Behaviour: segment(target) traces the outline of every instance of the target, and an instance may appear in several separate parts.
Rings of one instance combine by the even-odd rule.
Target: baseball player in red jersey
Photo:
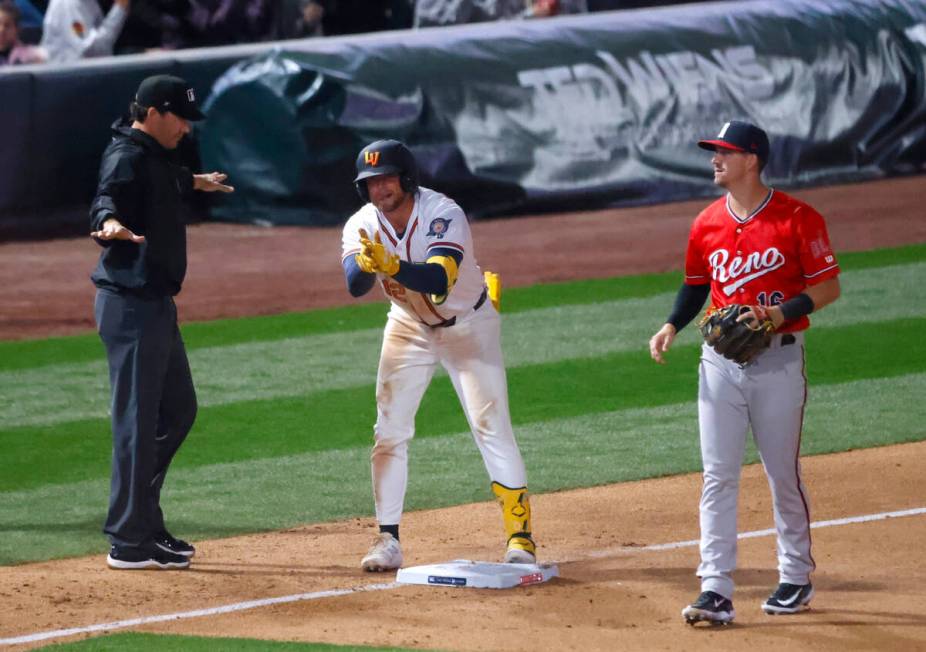
[[[709,294],[714,308],[735,304],[752,306],[739,319],[771,319],[775,332],[770,347],[747,365],[738,365],[704,344],[699,371],[699,424],[703,469],[703,485],[700,508],[701,595],[681,612],[688,623],[727,624],[734,619],[732,573],[736,565],[738,488],[747,431],[751,428],[770,485],[776,528],[780,585],[761,606],[767,614],[794,614],[807,606],[815,593],[809,576],[816,566],[811,554],[810,521],[806,489],[800,475],[799,451],[806,392],[803,333],[810,325],[809,315],[839,298],[839,266],[830,245],[824,218],[806,203],[764,185],[760,176],[769,156],[769,143],[765,131],[747,122],[732,121],[725,124],[716,138],[698,142],[701,148],[713,151],[714,183],[728,191],[699,214],[691,227],[685,263],[685,278],[668,321],[649,340],[651,357],[661,364],[677,333],[697,315]]]
[[[357,156],[355,185],[366,203],[345,223],[342,239],[342,264],[350,294],[363,296],[378,283],[391,302],[384,334],[376,387],[377,417],[371,463],[376,515],[380,531],[360,565],[366,572],[398,569],[404,561],[398,535],[407,484],[408,444],[414,435],[416,412],[438,364],[445,368],[460,400],[491,481],[491,488],[501,505],[507,541],[504,561],[511,563],[535,563],[535,553],[525,467],[510,422],[506,377],[500,341],[500,317],[488,295],[483,273],[476,262],[470,228],[463,210],[447,196],[419,185],[415,158],[405,145],[392,139],[371,143]]]

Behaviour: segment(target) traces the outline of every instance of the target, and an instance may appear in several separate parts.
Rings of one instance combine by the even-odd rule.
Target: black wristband
[[[815,305],[811,297],[805,293],[801,293],[780,304],[780,309],[783,316],[786,321],[791,321],[812,313],[815,309]]]

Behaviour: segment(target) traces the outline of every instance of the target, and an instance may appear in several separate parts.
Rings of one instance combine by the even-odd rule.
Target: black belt
[[[113,286],[107,285],[105,286],[97,286],[98,289],[110,294],[120,296],[125,296],[147,301],[155,301],[167,298],[173,298],[173,295],[166,293],[159,293],[146,288],[130,288],[119,286]]]
[[[485,302],[487,298],[487,288],[484,286],[482,293],[473,307],[473,312],[477,311]],[[455,325],[456,321],[456,316],[432,326],[434,328],[446,328]]]

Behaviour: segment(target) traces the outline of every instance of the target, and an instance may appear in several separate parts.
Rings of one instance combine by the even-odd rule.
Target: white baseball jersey
[[[440,193],[421,187],[405,231],[400,238],[383,215],[371,203],[364,206],[347,221],[343,233],[343,259],[360,252],[359,229],[363,227],[372,239],[377,230],[386,249],[413,263],[425,263],[435,249],[446,248],[463,254],[457,281],[442,304],[436,305],[427,294],[411,291],[386,275],[378,274],[378,280],[392,303],[385,328],[376,385],[377,419],[374,429],[375,443],[371,456],[372,478],[377,520],[382,525],[399,524],[403,512],[408,470],[408,442],[414,437],[416,412],[438,364],[446,369],[461,403],[490,479],[508,488],[526,487],[526,472],[511,425],[508,403],[507,384],[500,342],[500,317],[490,301],[486,300],[483,277],[472,251],[471,233],[465,215],[456,203]]]
[[[385,293],[392,303],[391,315],[399,311],[424,324],[436,326],[454,318],[462,318],[470,313],[484,290],[483,275],[473,255],[471,233],[467,219],[461,208],[452,200],[440,193],[421,187],[417,194],[414,207],[404,233],[400,238],[387,220],[372,203],[366,204],[346,222],[342,238],[343,259],[361,252],[359,229],[364,228],[371,238],[378,231],[387,251],[398,255],[402,260],[414,263],[423,263],[433,255],[433,250],[442,248],[460,252],[463,256],[456,283],[442,303],[436,304],[429,295],[409,290],[384,274],[378,274],[378,279]]]

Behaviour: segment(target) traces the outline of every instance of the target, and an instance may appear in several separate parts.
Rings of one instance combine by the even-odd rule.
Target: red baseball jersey
[[[691,229],[686,256],[685,283],[692,285],[711,283],[711,303],[718,309],[734,303],[771,306],[779,304],[799,294],[807,287],[837,276],[840,270],[831,246],[823,217],[809,205],[779,191],[770,190],[767,198],[754,212],[743,218],[737,216],[729,207],[729,195],[719,198],[698,215]],[[806,329],[810,324],[808,316],[785,323],[776,332],[793,332]]]

